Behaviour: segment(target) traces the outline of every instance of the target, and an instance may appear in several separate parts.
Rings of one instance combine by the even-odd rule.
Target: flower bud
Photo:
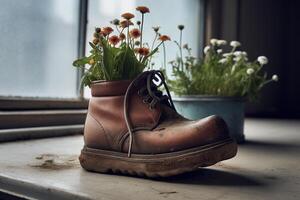
[[[183,30],[184,29],[184,25],[178,25],[178,29],[181,30]]]
[[[89,60],[89,64],[92,65],[95,63],[94,59],[90,59],[92,60]]]
[[[250,69],[247,69],[246,73],[249,75],[253,74],[254,73],[254,69],[252,68],[248,68]]]
[[[260,65],[264,65],[268,63],[268,61],[267,57],[263,56],[259,56],[257,59],[257,61],[258,61]]]
[[[216,42],[218,46],[225,45],[227,44],[227,41],[225,40],[217,40],[217,42]]]
[[[188,44],[184,44],[183,47],[185,49],[189,49],[189,48]]]
[[[272,77],[272,80],[277,82],[279,79],[278,75],[274,74]]]
[[[152,28],[154,29],[153,30],[157,33],[159,31],[160,27],[161,26],[156,26]]]
[[[97,27],[96,29],[95,27],[95,32],[98,33],[102,32],[101,31],[101,28]]]
[[[215,46],[216,44],[217,46],[218,39],[213,38],[213,39],[210,40],[211,45]]]
[[[135,41],[135,45],[138,46],[140,45],[140,42],[139,41]]]
[[[206,46],[204,49],[204,54],[207,54],[210,49],[210,46]]]
[[[117,26],[118,24],[119,26],[120,20],[119,19],[115,19],[111,21],[112,24]]]
[[[237,41],[231,41],[230,43],[230,47],[231,46],[235,48],[241,46],[241,43]]]
[[[97,45],[99,43],[99,39],[98,38],[94,38],[93,40],[93,44]]]

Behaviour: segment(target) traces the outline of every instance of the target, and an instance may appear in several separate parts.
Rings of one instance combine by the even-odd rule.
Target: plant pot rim
[[[128,79],[121,79],[119,80],[97,80],[91,81],[91,84],[108,83],[112,83],[125,82],[131,82],[134,80]]]
[[[248,99],[246,97],[230,96],[226,96],[208,95],[183,95],[181,96],[174,96],[176,97],[172,98],[173,100],[174,101],[231,101],[244,102]]]

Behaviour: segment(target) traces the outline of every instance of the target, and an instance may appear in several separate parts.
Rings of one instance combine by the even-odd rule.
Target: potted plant
[[[219,115],[224,118],[228,125],[231,135],[239,142],[244,142],[244,136],[243,130],[244,122],[244,103],[248,100],[252,101],[257,99],[259,91],[268,83],[272,81],[278,81],[278,75],[273,75],[271,79],[267,79],[267,74],[262,71],[263,66],[268,63],[268,59],[264,56],[260,56],[254,61],[248,61],[247,52],[238,50],[241,45],[238,41],[230,41],[231,51],[224,53],[223,47],[228,44],[226,40],[211,39],[209,45],[204,48],[204,55],[202,59],[197,59],[191,55],[191,49],[187,44],[182,45],[182,33],[184,26],[179,24],[178,28],[180,31],[180,38],[179,42],[175,41],[179,49],[179,56],[174,60],[170,62],[172,74],[167,80],[171,90],[177,97],[173,99],[178,112],[184,116],[191,119],[197,119],[214,114]],[[183,55],[186,50],[186,56]],[[168,71],[164,69],[165,73]]]

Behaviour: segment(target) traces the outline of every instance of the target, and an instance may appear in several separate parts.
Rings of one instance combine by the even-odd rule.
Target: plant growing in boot
[[[159,47],[166,41],[171,39],[168,36],[162,35],[154,40],[153,44],[158,44],[153,48],[149,49],[147,45],[143,40],[144,16],[151,11],[146,6],[140,6],[135,8],[141,13],[142,17],[141,21],[137,21],[134,25],[133,20],[135,16],[131,13],[125,13],[121,15],[122,19],[116,19],[110,22],[115,28],[109,27],[95,28],[94,39],[89,43],[92,48],[90,55],[74,61],[73,66],[80,68],[84,68],[85,71],[82,80],[82,84],[85,86],[90,86],[93,81],[102,80],[112,81],[113,80],[127,80],[135,78],[138,74],[142,73],[145,68],[149,63],[149,59],[157,52]],[[88,69],[84,66],[88,64]]]
[[[256,98],[260,90],[268,83],[272,81],[278,81],[278,75],[273,75],[271,79],[267,79],[267,74],[262,71],[263,66],[268,63],[268,59],[264,56],[260,56],[254,62],[248,61],[247,52],[243,51],[237,50],[241,45],[241,43],[237,41],[231,41],[230,44],[231,48],[230,52],[223,53],[223,47],[228,43],[225,40],[211,39],[209,45],[204,48],[204,55],[203,59],[197,59],[191,55],[191,50],[187,44],[182,45],[182,32],[185,26],[179,25],[178,27],[180,31],[180,38],[179,42],[175,41],[179,49],[179,56],[174,60],[170,62],[172,69],[172,77],[168,78],[168,83],[172,91],[179,96],[184,95],[205,95],[245,97],[249,98],[251,100]],[[187,51],[187,56],[183,57],[183,51]]]
[[[169,176],[195,170],[201,167],[208,166],[235,156],[237,149],[236,143],[229,135],[227,126],[223,119],[217,116],[211,116],[203,119],[191,121],[178,114],[175,108],[162,72],[155,70],[142,71],[150,62],[151,57],[164,42],[171,39],[165,35],[160,35],[156,32],[155,41],[159,38],[158,46],[149,49],[143,45],[142,36],[145,13],[149,12],[148,7],[140,7],[136,9],[142,13],[142,22],[137,22],[138,28],[131,28],[133,14],[127,13],[122,14],[124,21],[113,20],[116,30],[120,32],[118,36],[110,36],[112,28],[96,29],[95,40],[90,44],[93,48],[90,56],[74,62],[77,67],[87,63],[92,64],[83,79],[83,83],[90,86],[92,95],[89,101],[89,106],[84,128],[84,145],[79,158],[81,166],[86,170],[103,173],[112,172],[119,172],[127,174],[152,177]],[[159,90],[160,85],[165,87],[166,94]],[[103,79],[103,81],[92,81]]]

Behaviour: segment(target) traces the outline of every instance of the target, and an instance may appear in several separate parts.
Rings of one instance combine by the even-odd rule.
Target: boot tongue
[[[147,76],[141,76],[136,82],[135,86],[135,90],[142,91],[144,92],[141,92],[145,95],[151,95],[148,93],[152,93],[155,97],[150,97],[153,98],[158,98],[157,104],[168,107],[168,108],[174,110],[176,113],[175,109],[173,109],[168,99],[170,98],[159,89],[160,87],[163,84],[159,84],[159,81],[163,81],[161,80],[160,80],[156,77],[154,77],[150,82],[148,87],[147,78]],[[158,83],[160,86],[157,86]],[[147,75],[146,72],[145,75]],[[147,91],[150,90],[152,91]]]

